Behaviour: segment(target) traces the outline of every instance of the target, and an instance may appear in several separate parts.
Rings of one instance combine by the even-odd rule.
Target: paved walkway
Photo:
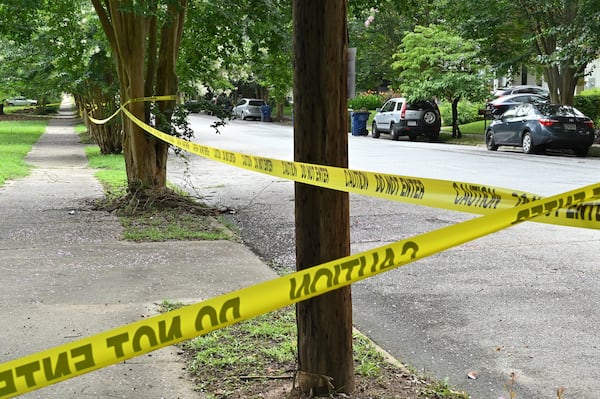
[[[0,337],[0,363],[122,325],[156,313],[158,304],[164,300],[191,302],[199,301],[274,277],[275,273],[242,244],[226,241],[145,243],[133,243],[120,240],[121,228],[116,217],[108,213],[91,210],[86,204],[87,200],[103,196],[101,186],[94,177],[94,170],[88,169],[83,146],[74,131],[76,119],[72,108],[63,103],[59,116],[50,122],[45,132],[26,159],[35,167],[30,177],[9,182],[0,188],[0,262],[0,319],[4,325]],[[24,398],[64,399],[89,397],[98,398],[118,398],[195,399],[205,397],[194,390],[181,358],[176,354],[176,348],[170,347],[26,394]]]

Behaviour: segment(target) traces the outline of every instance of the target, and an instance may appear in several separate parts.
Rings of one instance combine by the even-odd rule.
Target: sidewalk
[[[63,104],[59,116],[52,120],[26,160],[36,167],[29,177],[8,183],[0,188],[0,273],[2,280],[0,294],[0,319],[3,323],[3,332],[0,336],[0,363],[122,325],[155,314],[159,303],[166,300],[188,303],[199,301],[274,277],[275,273],[242,244],[226,241],[193,241],[154,243],[133,243],[120,240],[121,226],[114,215],[89,209],[87,200],[103,196],[101,186],[94,177],[94,171],[88,168],[83,146],[73,130],[77,120],[69,104]],[[194,390],[183,361],[174,347],[170,347],[20,396],[24,398],[65,399],[88,397],[99,398],[196,399],[205,397]]]

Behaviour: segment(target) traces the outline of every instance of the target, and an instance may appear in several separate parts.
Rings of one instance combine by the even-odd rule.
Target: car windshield
[[[249,105],[256,106],[261,106],[265,104],[264,101],[260,100],[251,100],[250,102],[249,100]]]
[[[582,113],[572,106],[560,104],[539,104],[538,108],[541,113],[546,116],[551,116],[574,117],[585,117]]]

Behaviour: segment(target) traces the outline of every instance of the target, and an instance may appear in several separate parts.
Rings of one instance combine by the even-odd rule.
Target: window
[[[388,101],[383,107],[381,111],[382,112],[388,112],[393,110],[395,105],[395,101]]]

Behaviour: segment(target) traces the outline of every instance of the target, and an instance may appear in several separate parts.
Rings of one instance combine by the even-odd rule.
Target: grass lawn
[[[18,121],[0,121],[0,186],[7,180],[27,176],[31,168],[23,159],[46,129],[47,120],[32,121],[28,120],[20,120]]]

